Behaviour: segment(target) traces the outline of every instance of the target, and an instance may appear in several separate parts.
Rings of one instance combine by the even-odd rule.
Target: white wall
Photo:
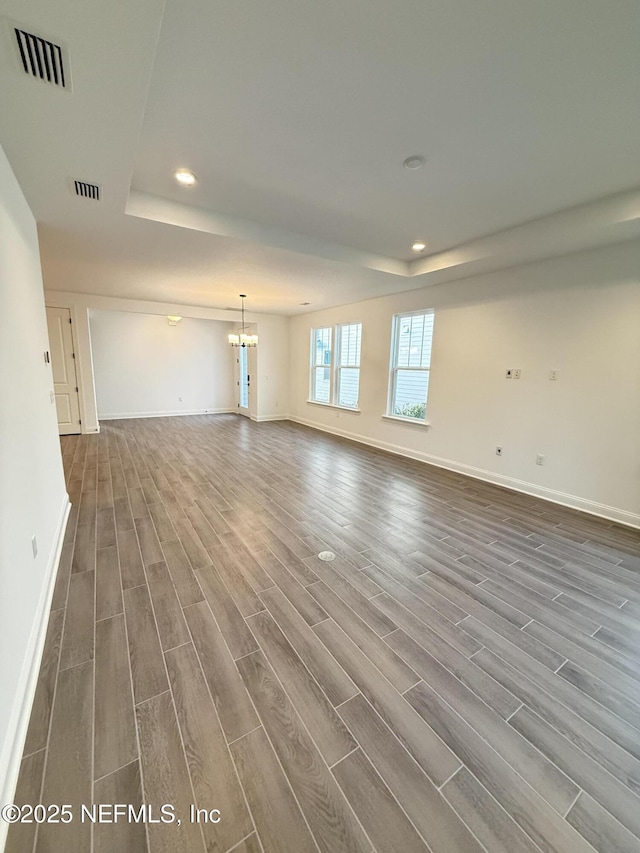
[[[289,327],[291,318],[277,315],[262,315],[258,324],[259,344],[256,351],[258,390],[256,420],[276,420],[288,417],[289,407]]]
[[[232,326],[224,321],[184,318],[177,326],[169,326],[167,316],[91,309],[89,315],[97,405],[99,418],[129,417],[184,413],[234,411],[236,406],[233,352],[226,338]]]
[[[290,410],[292,419],[487,479],[640,526],[640,243],[636,241],[293,318],[291,322],[291,357]],[[392,314],[426,308],[435,308],[434,343],[426,427],[382,419],[386,407]],[[309,336],[311,327],[359,320],[363,322],[360,414],[307,404]],[[506,368],[522,368],[521,380],[505,380],[504,373]],[[550,369],[560,370],[557,382],[547,379]],[[545,455],[544,467],[534,464],[537,452]],[[495,456],[495,445],[503,445],[503,457]]]
[[[46,305],[69,308],[71,312],[80,391],[80,402],[83,434],[99,431],[94,380],[92,349],[88,312],[95,310],[137,313],[163,317],[165,323],[167,314],[181,315],[184,321],[188,318],[225,321],[233,330],[239,326],[239,312],[179,304],[155,302],[69,292],[46,290]],[[256,351],[250,351],[250,364],[252,380],[250,403],[250,415],[257,420],[269,420],[286,418],[288,414],[288,317],[247,312],[247,322],[259,333],[260,343]]]
[[[44,353],[49,347],[35,222],[3,151],[0,147],[0,751],[0,803],[11,802],[39,665],[54,575],[69,504],[64,482],[55,408],[51,398],[53,383],[50,365],[45,364]],[[34,559],[31,539],[37,536],[38,554]],[[7,825],[0,821],[0,850]]]

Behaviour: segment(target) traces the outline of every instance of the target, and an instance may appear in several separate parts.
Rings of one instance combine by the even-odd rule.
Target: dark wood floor
[[[69,803],[76,812],[72,824],[11,827],[8,852],[113,853],[204,851],[247,853],[401,853],[475,853],[640,851],[640,536],[637,532],[442,470],[403,460],[287,423],[257,424],[233,415],[108,422],[100,435],[62,438],[63,456],[73,506],[56,585],[40,679],[31,718],[17,796],[19,802]],[[80,821],[80,803],[129,804],[173,805],[182,824]],[[190,822],[190,804],[222,814],[218,824]],[[327,549],[339,555],[332,563],[317,559]]]

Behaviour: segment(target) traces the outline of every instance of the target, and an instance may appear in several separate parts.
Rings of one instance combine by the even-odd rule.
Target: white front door
[[[69,309],[47,307],[46,311],[57,414],[59,429],[59,434],[81,433],[79,401],[70,313]]]
[[[238,348],[237,368],[238,408],[237,412],[249,418],[250,377],[248,371],[248,351],[246,347],[242,347]]]

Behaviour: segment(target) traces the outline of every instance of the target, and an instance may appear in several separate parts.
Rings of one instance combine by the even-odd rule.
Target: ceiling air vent
[[[26,74],[65,89],[70,89],[71,83],[68,67],[68,56],[65,48],[42,37],[28,32],[14,25],[14,30],[21,61]]]
[[[73,181],[76,195],[80,197],[100,201],[102,197],[102,188],[98,185],[76,180]]]

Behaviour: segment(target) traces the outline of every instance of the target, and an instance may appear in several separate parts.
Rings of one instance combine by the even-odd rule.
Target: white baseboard
[[[397,455],[409,458],[459,473],[487,482],[502,486],[509,489],[536,497],[631,527],[640,529],[640,515],[621,509],[535,484],[499,474],[462,463],[434,456],[430,454],[405,448],[399,445],[368,438],[339,428],[330,428],[325,425],[302,418],[290,416],[291,421],[325,432],[332,434]]]
[[[209,414],[225,414],[234,413],[236,409],[226,408],[218,409],[205,409],[187,410],[126,413],[117,413],[99,414],[99,420],[141,419],[143,418],[170,417]]]
[[[28,727],[32,704],[35,694],[46,635],[50,608],[68,519],[71,508],[69,497],[65,494],[58,521],[56,533],[47,564],[45,574],[19,681],[15,694],[14,703],[0,761],[5,776],[1,779],[0,804],[12,803],[18,779],[20,764]],[[9,825],[0,820],[0,850],[3,850]]]
[[[278,415],[255,416],[251,416],[251,420],[257,422],[266,422],[279,421],[290,420],[289,415],[283,414],[282,415],[278,414]]]

